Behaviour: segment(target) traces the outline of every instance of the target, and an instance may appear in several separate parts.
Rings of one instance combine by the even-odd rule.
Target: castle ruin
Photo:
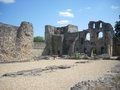
[[[82,31],[78,31],[78,27],[74,25],[70,25],[63,27],[55,27],[50,25],[46,25],[45,28],[45,34],[46,46],[44,50],[43,55],[60,55],[58,56],[67,55],[71,55],[76,52],[80,53],[84,53],[88,55],[89,56],[91,56],[92,53],[98,55],[105,54],[109,54],[107,55],[112,56],[113,54],[117,55],[119,53],[115,54],[115,52],[120,46],[117,46],[119,47],[115,49],[113,46],[117,47],[115,46],[117,45],[113,45],[113,37],[114,33],[112,25],[108,23],[102,22],[104,21],[100,21],[94,22],[96,21],[90,21],[88,25],[88,29]],[[89,36],[89,40],[88,38]],[[119,50],[118,52],[120,52]]]
[[[78,31],[78,27],[74,25],[68,25],[64,27],[55,27],[50,25],[46,25],[45,28],[45,43],[46,45],[42,54],[43,55],[56,55],[60,56],[65,55],[71,55],[77,52],[78,53],[83,53],[89,55],[87,56],[92,56],[92,54],[100,55],[104,54],[108,54],[110,56],[120,56],[120,42],[115,38],[114,37],[114,33],[113,28],[111,24],[100,21],[94,22],[96,21],[90,21],[88,25],[88,29],[82,31]],[[32,59],[33,59],[32,51],[33,47],[33,27],[31,23],[27,22],[22,22],[20,26],[15,26],[2,23],[0,23],[0,62],[4,62],[29,61]]]

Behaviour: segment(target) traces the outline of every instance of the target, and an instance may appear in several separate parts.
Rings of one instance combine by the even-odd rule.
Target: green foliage
[[[115,28],[115,36],[119,41],[120,39],[120,21],[116,21]]]
[[[95,48],[93,48],[93,54],[97,54],[95,53],[97,52]]]
[[[72,59],[80,59],[80,53],[76,52],[72,55]]]
[[[36,36],[35,38],[34,36],[34,42],[44,42],[44,38],[40,36]]]

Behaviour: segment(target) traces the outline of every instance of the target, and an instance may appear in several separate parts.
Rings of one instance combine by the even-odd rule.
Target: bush
[[[120,39],[120,21],[116,21],[115,28],[115,36],[119,41]]]
[[[45,41],[43,37],[39,36],[35,36],[37,37],[34,37],[34,42],[44,42]]]
[[[72,59],[80,59],[80,53],[76,52],[72,55]]]

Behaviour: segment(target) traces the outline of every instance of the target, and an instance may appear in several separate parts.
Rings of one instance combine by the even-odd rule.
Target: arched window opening
[[[94,22],[93,27],[95,30],[95,24]]]
[[[92,48],[91,51],[91,57],[95,57],[93,56],[97,54],[97,52],[96,48]]]
[[[100,28],[102,28],[102,23],[100,23]]]
[[[99,32],[98,35],[98,39],[104,38],[103,37],[103,32]]]
[[[87,33],[86,35],[86,39],[84,39],[90,41],[90,33]]]

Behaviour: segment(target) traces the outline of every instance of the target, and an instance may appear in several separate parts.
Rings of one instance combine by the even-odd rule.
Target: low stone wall
[[[37,57],[41,56],[44,50],[45,46],[45,42],[33,42],[33,50],[32,51],[33,57]]]
[[[33,48],[36,49],[44,49],[45,47],[45,42],[33,42]]]

